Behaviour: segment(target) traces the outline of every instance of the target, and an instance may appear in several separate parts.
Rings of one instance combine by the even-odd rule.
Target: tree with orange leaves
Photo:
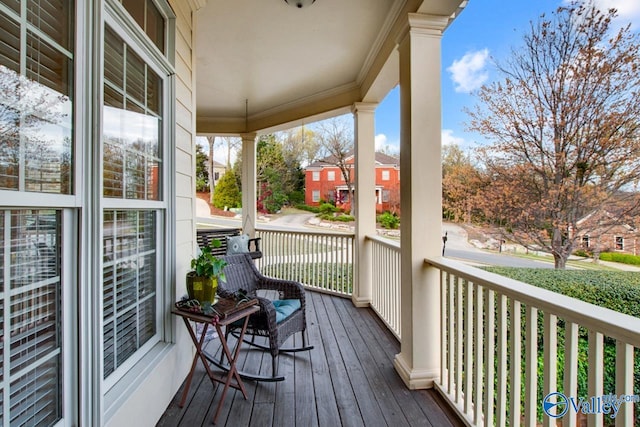
[[[532,22],[521,47],[514,49],[505,64],[496,64],[502,79],[482,87],[478,92],[479,104],[469,112],[471,119],[469,128],[482,134],[491,142],[482,152],[491,188],[503,190],[493,192],[506,197],[491,201],[491,192],[486,192],[489,203],[508,215],[505,222],[514,237],[521,235],[528,242],[533,241],[553,255],[556,268],[564,268],[581,232],[578,221],[587,214],[636,191],[640,174],[640,45],[638,35],[627,26],[612,32],[616,11],[611,9],[603,13],[591,3],[574,3],[559,8],[549,17],[542,15],[536,23]],[[638,209],[638,204],[629,203],[626,209]]]

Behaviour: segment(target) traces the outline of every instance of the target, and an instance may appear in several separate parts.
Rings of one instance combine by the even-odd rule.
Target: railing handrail
[[[365,238],[366,240],[370,240],[388,248],[399,252],[401,248],[400,247],[400,243],[389,239],[374,235],[366,235]]]
[[[334,236],[341,236],[354,237],[356,232],[352,231],[337,231],[333,230],[321,231],[312,231],[295,229],[281,228],[283,229],[261,228],[254,229],[258,232],[267,233],[291,233],[307,235],[320,236],[327,236],[325,235]]]
[[[538,287],[513,279],[483,270],[452,260],[441,257],[425,258],[426,263],[445,271],[453,273],[459,277],[470,281],[476,284],[513,298],[520,302],[556,315],[566,320],[583,326],[593,331],[601,332],[605,335],[627,343],[636,347],[640,347],[640,318],[635,317]]]

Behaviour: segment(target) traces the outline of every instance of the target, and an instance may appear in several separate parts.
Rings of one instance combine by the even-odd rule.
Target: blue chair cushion
[[[279,323],[285,319],[298,309],[300,309],[301,305],[300,300],[296,299],[286,299],[284,300],[278,300],[272,301],[274,305],[276,312],[276,323]]]

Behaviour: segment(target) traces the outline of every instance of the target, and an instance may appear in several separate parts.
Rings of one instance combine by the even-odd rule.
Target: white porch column
[[[242,224],[243,232],[247,234],[251,237],[255,237],[256,209],[256,200],[257,196],[256,187],[256,133],[241,134],[242,140]]]
[[[439,271],[434,268],[426,268],[424,264],[425,257],[441,255],[442,204],[441,199],[441,64],[441,36],[449,18],[420,14],[408,14],[408,30],[399,40],[400,68],[401,139],[400,146],[401,202],[401,352],[395,357],[394,366],[406,385],[411,389],[432,387],[434,380],[439,377],[440,363],[440,300]]]
[[[371,266],[372,261],[370,244],[365,241],[366,235],[375,235],[376,227],[375,171],[375,110],[378,104],[372,103],[355,103],[352,108],[354,116],[355,134],[355,207],[356,216],[355,241],[355,256],[354,287],[352,295],[352,302],[357,307],[367,307],[371,301],[372,295]]]

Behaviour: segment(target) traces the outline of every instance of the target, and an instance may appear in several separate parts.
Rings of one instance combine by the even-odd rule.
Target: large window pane
[[[46,7],[39,16],[36,12],[36,7],[40,2],[30,0],[27,11],[28,21],[64,45],[64,49],[53,45],[38,36],[30,24],[26,24],[27,30],[22,32],[20,22],[0,12],[0,189],[63,194],[71,194],[73,190],[72,168],[73,138],[73,62],[70,41],[60,35],[70,31],[72,2],[59,0],[51,2],[41,1]],[[55,20],[49,14],[55,5]],[[26,70],[22,76],[19,70]]]
[[[62,418],[62,344],[61,253],[61,212],[53,210],[0,210],[0,254],[3,260],[9,259],[9,263],[0,269],[0,288],[3,292],[0,301],[0,331],[2,338],[0,342],[0,355],[6,354],[5,345],[8,345],[9,360],[0,357],[1,385],[9,388],[9,413],[2,414],[9,417],[11,425],[52,425]],[[8,310],[9,325],[4,323],[4,310]]]
[[[17,23],[10,19],[4,14],[0,12],[0,27],[2,31],[0,31],[0,65],[8,68],[18,73],[20,69],[20,27]]]
[[[160,174],[162,162],[160,149],[162,124],[161,119],[162,79],[128,46],[108,27],[105,38],[106,49],[110,53],[105,55],[105,74],[103,120],[104,141],[103,146],[103,193],[105,197],[145,200],[161,200]]]
[[[156,211],[118,210],[106,210],[104,215],[103,265],[104,373],[105,378],[109,375],[157,333],[155,310],[156,304],[156,283],[158,283],[156,263],[157,256]]]
[[[71,2],[64,0],[27,0],[27,18],[29,22],[64,48],[70,50],[73,40],[73,10]]]
[[[126,10],[147,35],[153,43],[157,46],[160,51],[164,53],[165,48],[164,44],[165,24],[165,20],[152,0],[120,0]]]
[[[104,126],[103,170],[104,193],[105,197],[156,200],[160,199],[158,178],[160,161],[158,149],[159,135],[159,118],[143,114],[105,106],[103,110]]]

